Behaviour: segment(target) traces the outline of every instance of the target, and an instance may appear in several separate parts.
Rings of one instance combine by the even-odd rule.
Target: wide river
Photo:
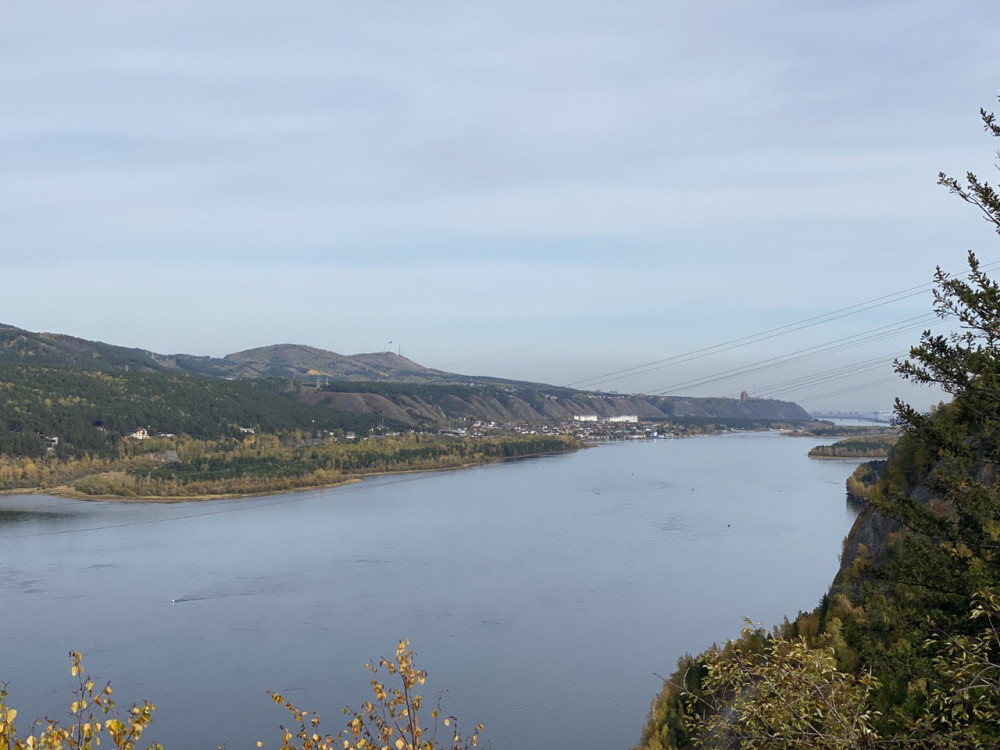
[[[844,481],[856,463],[809,460],[805,452],[822,440],[749,433],[687,439],[612,444],[576,453],[449,472],[387,476],[340,488],[244,500],[170,505],[91,503],[39,496],[0,496],[0,682],[6,681],[20,728],[37,715],[65,718],[71,681],[66,653],[78,649],[96,680],[110,680],[122,705],[146,698],[156,703],[155,723],[146,737],[177,749],[275,747],[284,713],[267,698],[269,688],[322,715],[324,729],[334,734],[343,724],[342,708],[370,697],[365,661],[393,653],[398,638],[409,638],[429,676],[425,697],[447,688],[443,706],[467,727],[480,721],[493,748],[627,748],[637,740],[650,702],[680,656],[738,634],[745,616],[769,625],[816,604],[836,572],[841,543],[854,517],[845,503]]]

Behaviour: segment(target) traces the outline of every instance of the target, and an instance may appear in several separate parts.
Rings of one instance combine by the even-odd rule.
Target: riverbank
[[[564,437],[521,435],[462,438],[415,435],[376,439],[353,444],[331,442],[289,446],[265,440],[262,447],[260,436],[229,445],[179,445],[175,448],[112,460],[83,462],[50,460],[40,465],[29,460],[7,461],[7,472],[17,469],[22,475],[0,490],[0,494],[45,494],[77,500],[147,503],[177,503],[254,497],[344,486],[378,475],[449,471],[492,463],[571,452],[586,446],[582,441]],[[42,481],[26,481],[33,475]]]

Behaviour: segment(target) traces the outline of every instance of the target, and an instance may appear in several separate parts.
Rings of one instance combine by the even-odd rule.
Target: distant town
[[[722,431],[729,428],[722,425],[711,428],[657,421],[642,420],[636,415],[621,415],[606,417],[594,415],[577,415],[568,420],[554,422],[531,424],[520,422],[503,422],[480,420],[473,421],[466,427],[443,430],[439,433],[465,437],[492,437],[510,433],[530,435],[569,436],[580,440],[592,442],[599,441],[632,440],[677,438],[708,431]]]

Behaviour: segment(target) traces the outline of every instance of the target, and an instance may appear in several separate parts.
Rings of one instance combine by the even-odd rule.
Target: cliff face
[[[864,553],[875,566],[886,565],[893,536],[904,528],[900,522],[886,517],[873,505],[867,504],[860,512],[846,538],[839,569],[831,588],[831,593],[845,585],[850,570]],[[907,500],[917,508],[927,510],[950,519],[955,516],[955,508],[951,501],[936,492],[928,486],[928,478],[912,483],[904,491]],[[1000,466],[996,462],[983,460],[977,464],[965,475],[974,483],[984,487],[994,487],[1000,474]],[[941,467],[939,462],[928,474]]]
[[[320,390],[308,393],[303,398],[309,404],[324,404],[336,410],[360,414],[376,414],[401,423],[414,425],[423,422],[441,422],[451,418],[465,418],[502,422],[536,422],[570,419],[574,416],[592,415],[601,418],[630,415],[649,420],[699,419],[751,420],[799,423],[809,421],[809,414],[795,403],[770,400],[746,401],[717,398],[694,398],[576,393],[556,394],[520,389],[510,393],[487,389],[441,387],[410,392],[385,390],[378,393],[343,389],[334,391]]]
[[[831,594],[845,584],[848,572],[860,557],[864,551],[872,562],[880,565],[885,563],[889,544],[892,535],[901,529],[900,523],[884,517],[870,505],[866,505],[856,519],[846,538],[839,569],[831,587]]]

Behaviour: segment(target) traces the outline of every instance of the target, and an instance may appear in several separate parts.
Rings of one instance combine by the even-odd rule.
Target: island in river
[[[897,443],[899,439],[899,432],[888,429],[883,432],[875,434],[846,438],[829,445],[822,445],[812,448],[808,454],[810,458],[827,459],[850,459],[855,460],[860,458],[881,459],[888,458],[892,449]]]

